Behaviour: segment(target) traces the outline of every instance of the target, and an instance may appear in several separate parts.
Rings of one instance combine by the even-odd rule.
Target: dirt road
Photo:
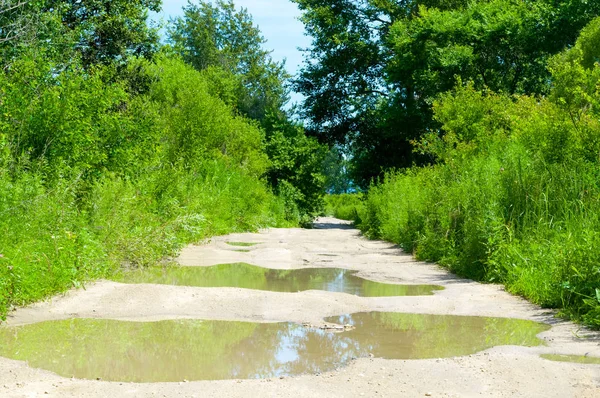
[[[368,311],[508,317],[548,323],[553,327],[539,336],[546,342],[545,346],[532,347],[500,346],[473,355],[444,359],[410,360],[359,359],[338,370],[324,374],[261,380],[233,380],[140,384],[82,380],[64,378],[47,371],[32,368],[23,362],[0,358],[0,397],[25,397],[44,396],[67,397],[257,397],[270,396],[293,397],[420,397],[600,397],[600,366],[547,361],[539,354],[564,354],[600,356],[600,334],[585,331],[576,325],[555,319],[552,314],[506,293],[500,286],[484,285],[455,277],[435,265],[418,262],[389,243],[367,240],[343,221],[322,218],[313,230],[291,229],[274,229],[255,234],[237,234],[215,238],[208,244],[186,248],[178,259],[180,265],[203,266],[240,262],[276,269],[293,269],[311,267],[338,267],[361,271],[359,275],[377,281],[410,284],[431,284],[444,286],[445,290],[437,291],[431,296],[383,297],[371,298],[312,290],[298,293],[282,293],[232,288],[201,288],[159,285],[129,285],[106,281],[101,281],[44,303],[18,310],[9,317],[8,325],[24,325],[43,321],[73,318],[91,318],[142,321],[189,319],[233,320],[260,322],[290,322],[323,324],[323,317]],[[226,242],[257,242],[245,252],[239,251]]]

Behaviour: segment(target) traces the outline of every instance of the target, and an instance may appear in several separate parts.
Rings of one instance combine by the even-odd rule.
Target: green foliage
[[[266,177],[274,191],[284,199],[287,218],[308,225],[320,211],[323,192],[323,177],[321,173],[321,162],[325,155],[324,150],[315,140],[306,137],[303,127],[294,122],[283,109],[288,99],[285,81],[289,78],[282,63],[274,62],[267,51],[261,47],[265,42],[258,27],[254,25],[251,15],[244,9],[237,10],[232,1],[218,1],[214,3],[201,1],[196,4],[190,2],[184,9],[184,16],[174,19],[168,33],[173,51],[181,56],[185,62],[203,73],[209,83],[209,92],[222,100],[228,105],[236,107],[241,114],[259,122],[265,133],[265,151],[269,159]],[[188,114],[191,109],[181,109],[182,114]],[[247,133],[239,137],[249,137]],[[198,104],[199,109],[204,105]]]
[[[39,11],[56,13],[62,25],[74,40],[74,47],[80,54],[83,65],[87,67],[97,64],[109,64],[115,62],[122,63],[130,56],[150,56],[155,49],[158,41],[157,31],[147,26],[148,11],[159,11],[161,4],[160,0],[60,0],[46,0],[41,2]]]
[[[438,157],[439,165],[388,174],[384,183],[369,190],[361,226],[368,234],[395,242],[424,260],[435,261],[462,275],[485,281],[504,283],[509,290],[545,307],[560,308],[562,313],[593,327],[599,328],[600,301],[597,293],[600,283],[599,251],[600,209],[598,177],[599,153],[598,135],[600,64],[589,61],[598,59],[596,47],[588,45],[600,37],[599,18],[586,27],[574,46],[555,56],[549,62],[553,88],[547,97],[511,96],[479,91],[474,83],[458,84],[454,90],[440,96],[434,104],[435,118],[443,127],[443,135],[428,134],[419,143],[419,150]]]
[[[326,153],[325,147],[320,145],[316,140],[305,135],[303,128],[299,125],[284,119],[276,119],[274,115],[269,115],[266,145],[266,152],[270,160],[270,165],[266,175],[271,186],[275,187],[276,192],[289,200],[289,207],[297,208],[303,224],[309,224],[321,212],[324,187],[324,177],[320,172],[322,163]]]
[[[328,193],[333,194],[338,194],[347,193],[354,188],[350,174],[351,172],[351,166],[349,161],[345,156],[341,148],[333,147],[325,157],[323,164],[323,171],[325,178],[325,188]]]
[[[73,58],[79,59],[84,68],[89,69],[97,65],[112,65],[117,72],[126,66],[128,58],[133,56],[150,58],[158,47],[158,30],[148,24],[148,11],[160,11],[161,0],[136,0],[132,1],[116,0],[71,0],[67,1],[51,0],[27,1],[5,0],[0,5],[0,53],[2,57],[2,66],[7,67],[24,53],[43,52],[39,56],[54,60],[62,68],[67,68]]]
[[[172,256],[185,244],[216,234],[257,229],[271,225],[286,226],[299,222],[285,218],[284,199],[275,197],[260,176],[267,171],[268,160],[263,148],[264,133],[253,122],[238,116],[236,110],[212,94],[211,76],[196,71],[179,60],[160,57],[153,63],[143,60],[130,60],[127,71],[148,86],[140,93],[130,91],[131,80],[106,83],[105,76],[113,74],[111,66],[86,70],[74,62],[65,70],[58,72],[54,63],[35,57],[20,57],[0,78],[0,241],[0,318],[11,306],[26,304],[97,278],[108,276],[123,265],[138,267],[156,263],[166,256]]]
[[[310,120],[309,128],[323,143],[349,145],[355,182],[364,188],[387,170],[432,162],[433,158],[423,151],[413,152],[414,143],[440,127],[431,107],[439,95],[453,88],[458,77],[478,90],[491,90],[508,94],[544,94],[550,91],[550,76],[546,66],[550,58],[575,42],[580,30],[600,12],[600,5],[596,2],[542,0],[538,1],[494,0],[468,1],[406,1],[294,0],[302,11],[307,33],[313,37],[312,47],[307,51],[307,61],[296,82],[296,88],[307,97],[303,108],[305,117]],[[583,35],[585,49],[598,49],[593,38],[585,39]],[[593,56],[584,62],[590,65],[594,60]]]
[[[260,176],[265,170],[268,161],[262,150],[263,133],[260,129],[246,119],[235,115],[234,111],[221,100],[210,93],[210,84],[206,77],[181,61],[162,58],[155,64],[149,64],[147,72],[155,82],[149,90],[149,97],[157,106],[157,112],[162,123],[163,139],[167,140],[167,161],[172,164],[181,164],[188,168],[194,168],[196,163],[205,159],[224,159],[246,170],[256,176]]]
[[[272,60],[268,51],[264,50],[262,46],[265,42],[258,27],[254,25],[251,15],[244,9],[237,11],[233,1],[218,0],[215,4],[200,0],[197,5],[191,2],[183,8],[184,16],[173,19],[168,33],[170,42],[173,46],[174,51],[182,56],[184,60],[198,70],[202,71],[210,67],[217,67],[238,78],[235,92],[237,108],[245,115],[253,119],[263,120],[269,112],[278,111],[287,102],[287,92],[283,83],[288,77],[283,65]]]
[[[9,138],[15,158],[25,153],[30,160],[44,161],[53,173],[61,173],[62,168],[75,168],[87,178],[107,170],[114,171],[134,164],[143,151],[147,150],[143,145],[146,138],[143,129],[147,124],[133,116],[128,106],[131,100],[121,84],[104,84],[101,73],[91,75],[85,74],[75,66],[53,77],[55,65],[31,58],[23,58],[15,62],[10,70],[3,75],[0,90],[4,104],[0,127]]]
[[[364,196],[359,193],[357,194],[349,194],[329,195],[325,196],[325,215],[335,217],[339,219],[351,221],[360,221],[360,214],[364,214],[364,202],[363,204]]]

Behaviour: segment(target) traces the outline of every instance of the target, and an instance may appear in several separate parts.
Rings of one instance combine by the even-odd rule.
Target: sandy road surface
[[[237,234],[215,238],[209,244],[187,247],[177,260],[184,266],[203,266],[239,262],[280,269],[315,267],[337,267],[358,270],[362,276],[373,280],[412,284],[436,284],[446,287],[432,296],[365,298],[345,294],[314,291],[295,293],[280,293],[231,288],[202,288],[150,285],[128,285],[104,281],[13,313],[8,320],[9,326],[76,317],[147,321],[187,318],[268,322],[283,321],[321,323],[326,316],[368,311],[414,312],[418,313],[510,317],[550,323],[553,327],[540,335],[548,345],[537,347],[496,347],[471,356],[426,360],[386,360],[374,358],[359,359],[339,370],[325,374],[266,380],[233,380],[169,383],[139,384],[67,379],[46,371],[30,368],[26,363],[0,358],[0,397],[27,397],[44,396],[67,397],[238,397],[280,396],[285,397],[421,397],[600,397],[600,366],[552,362],[540,358],[539,354],[550,353],[600,356],[600,334],[585,331],[570,323],[558,321],[549,313],[504,292],[500,286],[484,285],[455,277],[434,265],[417,262],[389,243],[366,240],[344,222],[333,219],[321,219],[314,230],[275,229],[255,234]],[[237,251],[228,242],[258,242],[246,253]]]

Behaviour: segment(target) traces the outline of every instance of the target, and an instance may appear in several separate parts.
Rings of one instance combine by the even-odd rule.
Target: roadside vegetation
[[[388,1],[356,0],[294,0],[302,12],[307,34],[314,38],[301,73],[292,79],[264,48],[265,42],[248,12],[229,1],[190,1],[181,15],[164,26],[165,37],[159,41],[159,28],[148,21],[148,12],[160,10],[161,0],[50,0],[34,1],[0,0],[0,320],[11,309],[113,274],[122,267],[146,267],[176,254],[183,245],[215,235],[274,226],[307,226],[321,212],[354,221],[369,237],[391,240],[423,260],[434,261],[463,276],[505,285],[509,291],[600,330],[600,2],[561,0],[434,0]],[[297,115],[285,110],[291,86],[306,98]]]
[[[159,43],[157,31],[148,24],[147,13],[160,7],[157,0],[119,1],[82,1],[0,2],[0,153],[0,319],[4,319],[11,307],[30,303],[98,278],[109,276],[122,267],[144,267],[176,254],[183,245],[217,234],[276,226],[295,226],[308,223],[320,212],[324,178],[319,171],[327,150],[313,139],[305,136],[303,128],[285,111],[288,78],[281,64],[274,62],[262,47],[264,40],[248,14],[227,2],[189,4],[183,17],[169,25],[168,44]]]
[[[387,172],[378,184],[373,184],[365,197],[346,195],[327,198],[330,213],[342,218],[353,219],[368,237],[385,239],[398,244],[421,260],[436,262],[460,275],[482,281],[504,284],[508,290],[546,308],[559,308],[562,315],[600,329],[600,148],[600,17],[585,27],[573,45],[548,59],[549,85],[546,95],[514,94],[477,87],[476,82],[458,80],[453,89],[438,95],[432,105],[433,120],[440,126],[439,130],[426,133],[413,142],[413,151],[436,160],[434,164]]]
[[[354,193],[352,194],[332,194],[324,196],[325,202],[324,215],[333,217],[344,220],[353,221],[359,221],[360,215],[364,213],[364,200],[367,196],[360,193]]]

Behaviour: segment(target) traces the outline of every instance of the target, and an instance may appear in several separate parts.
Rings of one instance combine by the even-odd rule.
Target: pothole
[[[333,333],[292,323],[275,323],[271,324],[221,321],[177,320],[145,323],[113,320],[81,319],[54,321],[9,328],[0,328],[0,356],[26,361],[33,367],[45,369],[66,377],[124,382],[170,382],[188,380],[247,379],[279,377],[330,371],[346,364],[353,359],[371,356],[389,359],[437,358],[467,355],[499,345],[515,345],[530,346],[543,344],[535,335],[550,328],[536,322],[514,319],[406,314],[373,312],[327,318],[326,322],[355,326],[344,333]]]
[[[366,297],[413,296],[432,295],[434,291],[443,290],[443,287],[434,285],[409,285],[391,284],[376,282],[356,276],[357,271],[334,268],[310,268],[291,270],[278,270],[265,268],[243,263],[217,265],[209,267],[152,267],[142,270],[126,272],[114,279],[119,282],[134,284],[161,284],[181,286],[208,287],[231,287],[278,292],[297,292],[309,290],[321,290],[331,292],[341,292]]]
[[[258,245],[260,243],[242,242],[233,242],[227,241],[226,244],[237,247],[250,247]]]

